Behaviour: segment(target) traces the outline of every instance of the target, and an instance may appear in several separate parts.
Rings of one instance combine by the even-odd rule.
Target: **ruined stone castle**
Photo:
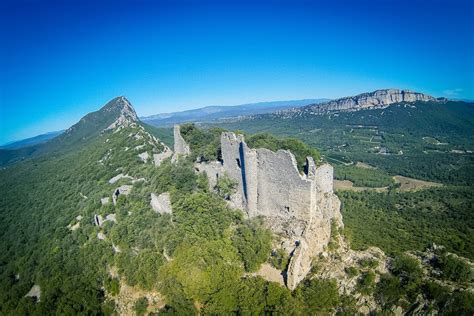
[[[196,170],[207,173],[211,189],[224,176],[229,177],[237,183],[237,189],[230,199],[231,205],[244,211],[249,218],[263,216],[266,224],[279,236],[281,241],[279,246],[286,250],[291,256],[286,278],[287,287],[294,289],[310,270],[312,259],[324,250],[331,238],[331,227],[339,227],[343,225],[340,210],[340,202],[338,198],[333,192],[333,168],[328,164],[324,164],[318,167],[311,157],[307,157],[307,161],[304,174],[299,173],[294,155],[289,150],[279,150],[275,152],[264,148],[254,149],[248,147],[243,136],[228,132],[224,132],[221,136],[221,144],[222,160],[208,163],[195,163]],[[175,155],[184,155],[190,152],[179,132],[179,127],[175,127]]]

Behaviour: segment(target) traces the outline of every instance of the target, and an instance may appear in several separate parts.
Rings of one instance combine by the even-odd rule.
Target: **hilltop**
[[[123,128],[141,124],[136,113],[134,108],[124,96],[120,96],[113,99],[98,110],[94,112],[89,113],[83,117],[75,124],[55,137],[35,145],[14,149],[6,148],[0,149],[0,165],[7,165],[22,160],[45,155],[51,155],[55,153],[64,153],[70,151],[74,151],[94,141],[102,134],[110,130]]]

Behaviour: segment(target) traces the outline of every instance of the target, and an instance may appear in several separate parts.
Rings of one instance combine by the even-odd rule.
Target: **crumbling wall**
[[[180,126],[178,125],[174,125],[174,153],[172,159],[173,162],[177,160],[180,156],[185,156],[189,155],[190,151],[190,147],[189,146],[181,135],[180,132]]]
[[[331,223],[334,219],[337,225],[342,227],[342,217],[340,213],[340,201],[333,192],[333,167],[327,164],[317,167],[313,159],[308,156],[304,174],[299,173],[294,155],[285,149],[274,152],[264,148],[256,149],[250,149],[246,144],[243,136],[227,132],[221,134],[222,167],[212,169],[215,174],[214,178],[219,177],[219,170],[223,170],[229,177],[238,183],[237,192],[232,198],[235,206],[244,210],[250,218],[261,215],[265,217],[266,223],[274,232],[283,236],[282,247],[292,255],[287,273],[287,285],[290,289],[294,289],[308,273],[311,267],[311,262],[314,257],[325,249],[331,238]]]

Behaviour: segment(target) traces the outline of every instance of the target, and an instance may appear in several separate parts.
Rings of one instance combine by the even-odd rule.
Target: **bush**
[[[120,289],[120,287],[119,282],[117,278],[107,278],[104,285],[105,289],[113,296],[117,295],[119,293]]]
[[[347,267],[346,266],[345,271],[351,278],[357,276],[359,273],[358,269],[356,267],[350,266],[352,267]]]
[[[193,124],[184,124],[180,126],[180,131],[182,136],[189,145],[191,150],[190,156],[192,161],[198,160],[203,161],[217,160],[220,155],[220,139],[221,133],[226,130],[219,128],[213,128],[206,130],[198,128]]]
[[[295,157],[297,162],[297,166],[299,171],[303,171],[306,163],[306,157],[311,156],[317,164],[320,160],[320,153],[316,149],[312,148],[299,140],[291,138],[279,139],[269,134],[262,133],[264,134],[256,134],[246,138],[247,145],[251,148],[266,148],[270,150],[275,151],[282,149],[291,151]]]
[[[305,309],[305,314],[309,315],[322,314],[329,314],[338,306],[340,299],[335,280],[329,280],[313,279],[311,280],[307,280],[296,289],[295,295],[299,298]]]
[[[405,294],[401,286],[400,279],[396,277],[389,274],[385,274],[381,276],[380,282],[376,285],[375,297],[378,303],[384,306],[390,306],[396,304]]]
[[[393,261],[391,270],[394,275],[399,277],[401,282],[401,286],[403,290],[410,299],[414,299],[417,294],[421,285],[422,280],[423,272],[419,263],[418,260],[407,255],[397,255]]]
[[[369,268],[374,269],[378,267],[378,261],[375,259],[364,258],[360,260],[359,259],[359,264],[364,268]]]
[[[215,187],[215,189],[218,195],[222,198],[226,200],[229,200],[231,195],[234,193],[238,183],[235,181],[231,179],[226,175],[224,176],[219,178]]]
[[[375,282],[375,273],[371,271],[362,274],[359,280],[358,279],[357,290],[362,294],[367,295],[371,294],[374,290]]]
[[[286,251],[280,248],[275,251],[273,251],[270,257],[269,262],[275,268],[283,271],[286,270],[287,266],[289,262],[289,256]]]
[[[472,269],[469,264],[455,256],[450,254],[445,254],[440,258],[440,262],[438,264],[443,273],[443,278],[458,282],[466,283],[471,281],[473,277]]]
[[[258,270],[261,264],[267,260],[271,250],[271,234],[269,230],[264,228],[258,220],[251,221],[247,221],[238,227],[234,234],[233,239],[232,237],[233,244],[238,251],[241,258],[244,263],[245,270],[251,272]]]
[[[135,302],[134,309],[136,313],[137,316],[140,316],[145,314],[148,306],[148,301],[146,297],[142,297]]]

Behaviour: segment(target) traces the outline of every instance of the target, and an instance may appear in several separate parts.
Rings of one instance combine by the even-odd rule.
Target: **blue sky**
[[[126,95],[140,116],[187,109],[209,105],[231,105],[251,102],[325,97],[335,98],[388,87],[412,89],[438,96],[474,99],[474,1],[321,1],[303,2],[267,1],[263,2],[145,1],[124,2],[112,1],[28,1],[19,0],[0,3],[0,130],[0,143],[36,135],[40,133],[67,128],[88,112],[96,110],[115,96]]]

